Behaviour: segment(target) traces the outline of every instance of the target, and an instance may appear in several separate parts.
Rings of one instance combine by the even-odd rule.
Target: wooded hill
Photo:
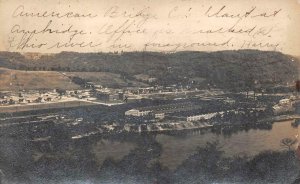
[[[121,75],[124,79],[133,80],[135,75],[143,74],[157,79],[156,84],[165,85],[179,84],[186,85],[196,85],[204,87],[208,86],[229,89],[233,89],[248,88],[270,86],[292,84],[293,81],[298,79],[298,75],[299,63],[297,59],[279,52],[250,50],[239,50],[237,51],[199,52],[186,52],[168,53],[146,52],[110,53],[88,53],[62,52],[58,54],[47,55],[43,55],[39,57],[26,57],[20,53],[4,52],[0,52],[0,67],[21,70],[79,72],[107,72]]]

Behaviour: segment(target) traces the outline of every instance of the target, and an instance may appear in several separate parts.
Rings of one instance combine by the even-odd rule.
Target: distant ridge
[[[62,52],[57,54],[43,55],[33,59],[25,56],[19,53],[4,52],[0,52],[0,67],[22,70],[48,71],[81,72],[107,72],[119,74],[129,79],[133,79],[135,75],[144,74],[158,79],[158,84],[166,85],[173,84],[187,84],[193,80],[200,79],[202,85],[206,86],[210,85],[222,88],[246,88],[250,86],[254,83],[261,85],[286,85],[298,79],[299,60],[295,57],[283,54],[279,52],[251,50],[239,50],[235,51],[227,51],[207,52],[187,51],[172,53],[144,52],[105,53],[88,53]]]

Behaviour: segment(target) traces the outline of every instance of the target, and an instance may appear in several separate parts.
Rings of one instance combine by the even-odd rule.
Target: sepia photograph
[[[14,0],[8,1],[0,0],[0,184],[296,184],[300,183],[300,150],[299,139],[300,111],[300,1],[294,0],[127,0]]]

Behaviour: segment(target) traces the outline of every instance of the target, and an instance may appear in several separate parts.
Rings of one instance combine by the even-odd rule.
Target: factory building
[[[211,113],[198,115],[192,116],[188,116],[187,119],[188,122],[203,120],[208,120],[216,116],[218,113],[218,112],[215,112],[216,113]],[[220,115],[221,114],[223,114],[223,112],[219,112]]]
[[[149,115],[149,113],[152,111],[141,111],[137,109],[132,109],[125,112],[126,117],[127,116],[135,116],[139,117]]]

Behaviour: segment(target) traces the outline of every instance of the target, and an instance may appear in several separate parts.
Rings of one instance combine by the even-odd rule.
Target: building
[[[273,112],[276,114],[286,113],[287,112],[291,112],[295,110],[293,104],[294,104],[292,100],[288,99],[281,99],[278,104],[275,105],[271,108],[273,108]]]
[[[110,101],[123,100],[124,96],[125,95],[121,92],[116,93],[118,92],[102,91],[100,91],[96,90],[95,95],[97,98],[98,99],[102,101],[108,102]]]
[[[191,122],[192,121],[207,120],[208,120],[214,117],[218,114],[216,111],[215,113],[201,114],[202,115],[189,116],[187,117],[187,121]],[[219,113],[222,114],[222,113],[223,112]]]
[[[165,113],[156,113],[155,115],[155,119],[164,119],[165,115]]]
[[[110,98],[110,94],[108,93],[101,92],[97,92],[96,95],[97,99],[104,101],[109,101]]]
[[[235,104],[236,101],[234,99],[228,98],[224,100],[225,103],[230,104],[230,105]]]
[[[127,116],[135,116],[139,117],[148,115],[151,111],[141,111],[137,109],[132,109],[125,112],[126,117]]]

